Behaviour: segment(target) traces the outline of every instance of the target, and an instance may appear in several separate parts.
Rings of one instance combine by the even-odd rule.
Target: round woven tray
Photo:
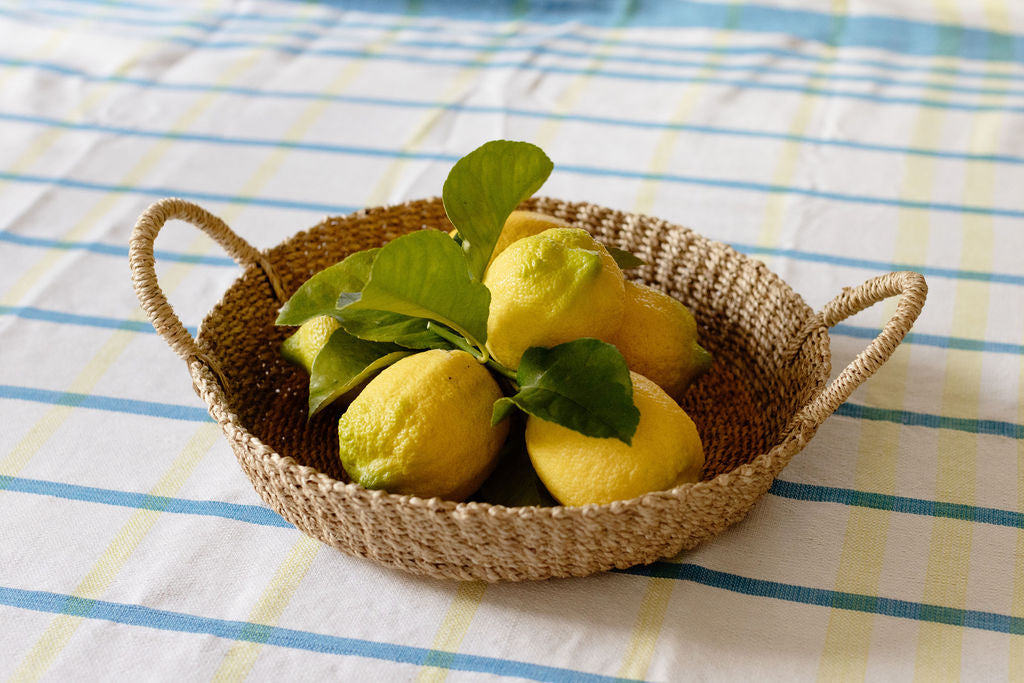
[[[341,407],[329,409],[307,422],[307,377],[280,357],[279,345],[291,330],[273,325],[279,306],[312,274],[352,253],[422,228],[451,229],[440,199],[421,200],[329,219],[265,252],[258,252],[207,211],[180,199],[161,199],[141,216],[131,238],[130,261],[137,295],[155,328],[187,363],[198,395],[205,401],[259,495],[278,513],[308,535],[345,552],[420,574],[461,579],[518,580],[581,575],[656,561],[702,542],[741,519],[832,412],[891,355],[919,314],[928,291],[922,275],[909,272],[890,273],[843,292],[817,313],[763,264],[687,229],[653,218],[590,205],[535,197],[521,207],[552,214],[593,233],[601,242],[635,252],[649,264],[630,272],[633,278],[665,291],[689,306],[698,321],[701,342],[714,356],[713,368],[687,392],[683,405],[701,432],[707,458],[702,481],[605,505],[518,508],[399,496],[350,484],[338,458],[337,423]],[[211,235],[246,270],[204,320],[195,341],[186,331],[157,285],[152,243],[161,227],[170,219],[183,219]],[[831,383],[828,328],[872,304],[900,294],[895,313],[877,338]]]

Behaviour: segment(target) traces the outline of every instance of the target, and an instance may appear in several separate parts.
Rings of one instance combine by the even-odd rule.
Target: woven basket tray
[[[290,330],[273,325],[279,306],[311,275],[353,253],[423,227],[451,229],[439,199],[416,201],[327,220],[265,252],[255,250],[213,215],[179,198],[158,201],[141,216],[131,238],[130,261],[138,298],[157,331],[187,363],[197,393],[205,401],[259,495],[278,513],[308,535],[345,552],[420,574],[461,579],[518,580],[581,575],[659,560],[714,536],[742,518],[769,488],[774,478],[852,391],[886,361],[912,325],[924,304],[927,288],[922,275],[909,272],[890,273],[844,291],[817,313],[762,263],[747,258],[727,246],[661,220],[580,203],[534,197],[522,207],[557,216],[594,234],[601,242],[632,251],[648,261],[634,277],[683,301],[697,317],[701,342],[715,357],[713,368],[691,388],[682,404],[702,434],[706,457],[703,481],[610,504],[579,507],[517,508],[394,495],[350,484],[338,458],[337,423],[341,408],[328,409],[307,423],[307,377],[281,358],[277,349]],[[203,321],[197,340],[188,335],[155,280],[153,241],[169,219],[183,219],[212,236],[246,270]],[[883,299],[900,294],[895,313],[877,338],[830,384],[829,327]]]

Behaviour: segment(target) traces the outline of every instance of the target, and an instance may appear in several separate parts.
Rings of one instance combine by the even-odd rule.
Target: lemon
[[[366,488],[387,490],[392,493],[462,500],[478,488],[493,468],[508,431],[508,420],[491,427],[492,404],[503,394],[489,372],[468,353],[461,351],[431,350],[405,357],[381,372],[354,400],[339,421],[340,458],[351,479]]]
[[[484,276],[483,283],[490,290],[491,300],[487,328],[487,348],[494,357],[511,369],[517,368],[524,350],[532,346],[548,347],[583,337],[609,338],[618,328],[625,304],[623,276],[611,255],[584,230],[571,228],[554,228],[513,242],[494,259]]]
[[[703,446],[694,423],[678,404],[653,382],[631,371],[634,401],[640,412],[640,419],[630,447],[616,438],[593,438],[554,423],[532,416],[528,417],[525,435],[527,450],[538,475],[552,495],[562,504],[576,506],[592,503],[602,504],[625,499],[699,480],[704,462]]]
[[[568,227],[568,223],[558,218],[534,211],[514,210],[508,217],[505,222],[493,249],[488,265],[492,262],[496,256],[512,243],[520,239],[537,234],[551,228]],[[448,234],[453,237],[457,235],[457,230],[453,229]]]
[[[653,381],[678,402],[692,382],[709,369],[712,360],[710,354],[698,344],[696,321],[690,310],[673,297],[641,284],[627,282],[624,314],[621,327],[608,341],[614,344],[623,355],[629,368]]]
[[[313,362],[319,353],[327,343],[333,332],[340,327],[340,323],[335,319],[329,316],[320,316],[304,322],[296,332],[283,341],[281,348],[282,356],[289,361],[304,368],[311,375]]]
[[[537,212],[531,211],[517,210],[512,212],[506,220],[492,253],[491,261],[511,244],[523,238],[535,235],[549,229],[570,227],[566,222],[558,218]]]

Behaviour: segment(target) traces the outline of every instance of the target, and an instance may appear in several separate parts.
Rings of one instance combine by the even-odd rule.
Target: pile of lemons
[[[534,212],[513,211],[505,223],[482,280],[491,295],[487,327],[487,351],[501,364],[514,371],[528,347],[550,347],[581,338],[593,338],[615,345],[628,364],[639,421],[630,446],[616,438],[595,438],[532,415],[526,417],[525,446],[534,470],[552,496],[563,505],[603,504],[700,480],[704,460],[702,444],[695,425],[678,403],[692,382],[711,366],[711,357],[698,343],[696,322],[684,304],[661,292],[625,279],[613,256],[585,230],[573,228],[559,219]],[[339,423],[339,455],[347,473],[361,486],[402,494],[462,501],[473,494],[494,470],[510,430],[508,418],[492,426],[492,405],[504,394],[497,378],[466,351],[435,349],[408,355],[381,371],[353,396]],[[283,356],[309,371],[316,356],[339,323],[324,316],[305,323],[282,345]]]

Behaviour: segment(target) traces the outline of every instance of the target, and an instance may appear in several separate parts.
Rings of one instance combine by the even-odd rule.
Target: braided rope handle
[[[928,290],[924,277],[917,272],[901,271],[876,277],[855,288],[846,288],[809,320],[799,338],[804,339],[811,330],[822,326],[830,328],[857,313],[892,296],[900,296],[895,313],[874,340],[810,403],[798,413],[797,419],[818,426],[847,399],[857,387],[875,373],[889,358],[911,328],[923,308]]]
[[[154,202],[140,217],[130,237],[129,258],[133,284],[140,304],[156,331],[180,357],[190,363],[196,359],[208,366],[220,380],[221,386],[226,388],[223,374],[209,356],[201,351],[195,340],[180,321],[159,285],[155,270],[154,241],[160,230],[168,220],[180,219],[198,228],[211,237],[243,268],[258,265],[266,275],[279,301],[283,302],[287,299],[280,281],[273,268],[264,255],[231,230],[224,221],[195,204],[178,198],[167,198]]]

